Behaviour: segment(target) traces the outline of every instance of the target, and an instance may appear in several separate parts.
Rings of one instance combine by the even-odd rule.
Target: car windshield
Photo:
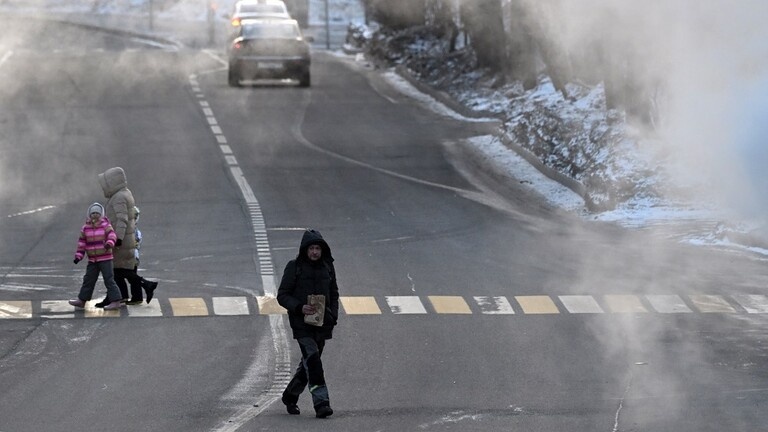
[[[292,23],[271,23],[269,24],[262,24],[244,25],[242,29],[242,36],[248,38],[291,39],[299,38],[300,34],[297,27]]]
[[[264,14],[285,14],[285,10],[279,5],[263,4],[244,4],[240,6],[239,13],[242,14],[249,14],[253,13]]]

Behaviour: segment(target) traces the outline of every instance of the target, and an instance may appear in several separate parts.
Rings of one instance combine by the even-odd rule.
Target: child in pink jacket
[[[119,309],[122,305],[120,291],[114,279],[112,247],[116,244],[117,237],[108,219],[104,214],[104,207],[99,203],[94,203],[89,206],[86,223],[82,227],[74,260],[75,265],[87,255],[88,259],[88,264],[78,298],[69,300],[69,304],[78,308],[84,308],[87,301],[91,300],[92,296],[99,274],[101,274],[107,289],[107,303],[104,307],[105,310]]]

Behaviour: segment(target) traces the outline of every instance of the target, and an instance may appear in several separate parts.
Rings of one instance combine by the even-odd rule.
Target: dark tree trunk
[[[567,90],[565,84],[571,79],[571,73],[569,53],[560,48],[556,42],[556,35],[547,33],[549,30],[545,28],[545,21],[539,20],[531,20],[531,31],[532,37],[535,42],[539,56],[545,66],[547,75],[550,77],[555,88],[559,91],[566,97],[568,97]],[[550,0],[550,1],[538,3],[536,7],[539,9],[532,12],[541,17],[555,17],[562,16],[562,11],[559,5],[562,0]]]
[[[455,20],[455,16],[454,0],[427,0],[427,24],[433,26],[437,31],[438,37],[449,40],[449,52],[455,51],[459,30],[458,26]]]
[[[524,89],[529,90],[535,87],[537,83],[537,67],[536,46],[534,38],[532,34],[532,24],[523,0],[509,0],[507,7],[509,21],[507,31],[508,74],[515,79],[522,80]]]
[[[413,26],[419,26],[424,24],[425,16],[425,0],[364,0],[364,6],[366,9],[366,15],[377,21],[387,27],[394,29],[402,29]]]
[[[507,53],[502,15],[501,0],[462,0],[461,7],[462,20],[465,24],[465,28],[470,38],[470,44],[476,52],[479,66],[488,68],[493,72],[502,72],[507,62]]]

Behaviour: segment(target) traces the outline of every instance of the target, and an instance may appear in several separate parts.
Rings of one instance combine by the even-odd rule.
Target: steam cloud
[[[735,3],[724,0],[693,0],[634,2],[608,0],[556,1],[543,6],[541,2],[526,0],[532,18],[538,21],[564,52],[579,53],[599,40],[610,56],[628,61],[628,73],[643,86],[660,92],[658,111],[663,141],[676,161],[674,176],[682,184],[699,183],[717,203],[745,219],[763,218],[768,208],[768,182],[764,167],[768,165],[768,152],[765,142],[768,137],[768,32],[763,19],[768,15],[768,1],[746,0]]]

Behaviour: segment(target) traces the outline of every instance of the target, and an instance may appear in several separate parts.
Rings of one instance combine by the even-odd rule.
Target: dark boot
[[[147,280],[142,278],[141,282],[142,286],[146,292],[146,300],[148,305],[151,301],[154,295],[154,290],[157,288],[158,282],[155,282]]]
[[[97,308],[104,308],[104,306],[105,306],[111,303],[111,302],[108,297],[105,297],[105,299],[99,302],[94,305]]]
[[[332,415],[333,411],[329,405],[322,405],[324,406],[317,407],[316,410],[316,417],[319,418],[325,418]]]
[[[298,406],[296,404],[292,404],[290,405],[286,405],[286,409],[288,414],[294,415],[298,415],[300,414],[300,410]]]

